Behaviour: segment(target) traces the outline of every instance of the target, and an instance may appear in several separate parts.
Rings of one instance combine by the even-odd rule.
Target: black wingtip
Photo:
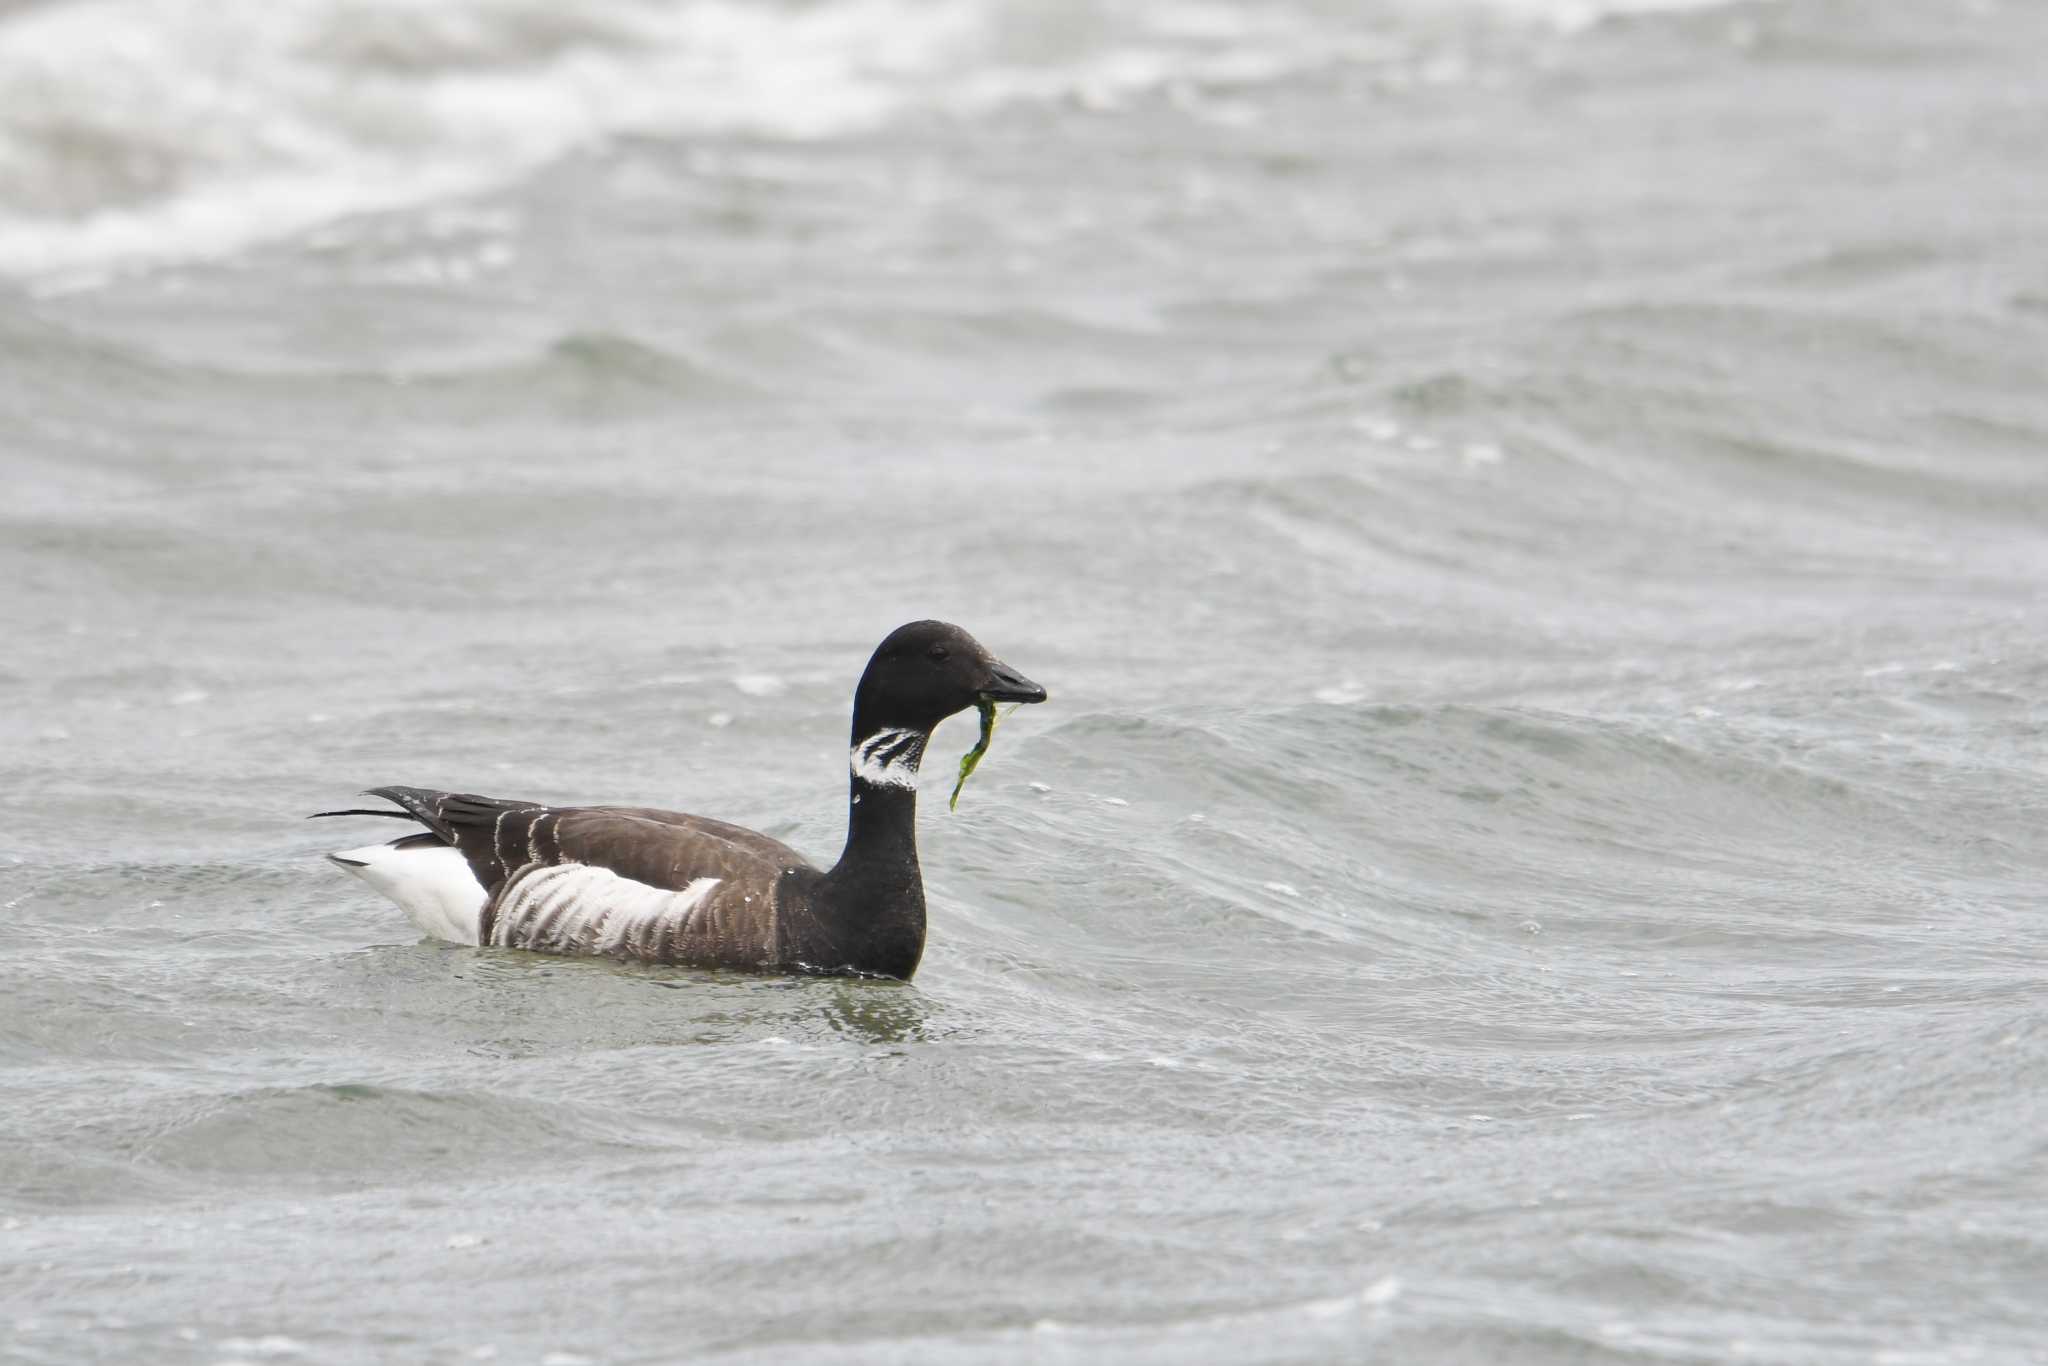
[[[342,867],[358,868],[368,866],[366,861],[350,859],[337,854],[330,853],[324,856],[331,862]]]
[[[412,814],[401,810],[353,808],[312,813],[306,819],[346,816],[368,816],[410,820],[416,819]]]

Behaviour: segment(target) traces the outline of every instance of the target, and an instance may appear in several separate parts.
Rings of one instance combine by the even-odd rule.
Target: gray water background
[[[420,123],[421,158],[478,170],[457,194],[346,179],[366,163],[310,136],[247,152],[277,90],[174,66],[204,7],[115,33],[87,5],[27,5],[0,17],[0,267],[0,982],[0,1358],[10,1362],[2027,1362],[2048,1360],[2048,933],[2042,925],[2048,677],[2040,642],[2048,494],[2048,11],[2031,4],[1789,2],[1631,15],[1584,8],[960,4],[952,48],[900,61],[901,6],[830,0],[725,13],[764,25],[755,112],[723,124],[686,105],[514,146]],[[1012,719],[952,815],[934,762],[920,826],[933,923],[914,984],[713,976],[439,946],[318,854],[390,831],[298,819],[378,781],[675,806],[752,824],[828,860],[840,841],[849,686],[884,631],[926,614],[959,620],[1054,695]],[[396,6],[304,1],[335,45],[291,49],[333,81],[309,120],[478,89],[542,103],[566,52],[632,69],[646,6],[449,6],[444,27]],[[209,123],[160,93],[200,83],[255,101]],[[811,87],[845,96],[818,125],[772,117]],[[935,757],[967,748],[972,719],[941,729]]]

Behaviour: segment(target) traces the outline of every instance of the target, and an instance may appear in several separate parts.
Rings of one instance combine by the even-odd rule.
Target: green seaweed
[[[958,777],[949,802],[949,810],[957,810],[958,797],[968,778],[975,770],[980,760],[990,747],[994,731],[999,719],[994,701],[982,700],[977,703],[980,716],[980,730],[977,744],[961,758]],[[1016,709],[1014,705],[1002,714],[1007,715]]]

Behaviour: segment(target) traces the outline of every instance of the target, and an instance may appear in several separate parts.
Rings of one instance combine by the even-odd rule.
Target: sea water
[[[1323,1],[45,0],[0,13],[0,1358],[17,1363],[804,1362],[2026,1363],[2048,1359],[2048,661],[2041,644],[2048,557],[2048,11],[2027,3],[1480,4]],[[422,942],[397,910],[319,856],[398,827],[300,818],[383,782],[690,810],[752,825],[829,862],[843,836],[849,693],[876,640],[926,615],[958,621],[1052,695],[1009,719],[953,815],[943,802],[972,714],[937,733],[920,830],[932,926],[915,982],[798,980],[566,960]]]

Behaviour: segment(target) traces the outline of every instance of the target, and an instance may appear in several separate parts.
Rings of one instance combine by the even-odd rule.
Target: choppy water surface
[[[25,1363],[254,1361],[2028,1362],[2048,1354],[2047,658],[2039,646],[2048,510],[2045,16],[2027,4],[1653,6],[834,0],[813,4],[68,2],[0,14],[0,773],[0,1356]],[[318,852],[368,835],[298,820],[376,781],[670,805],[752,823],[826,859],[838,848],[850,683],[886,629],[924,614],[958,619],[1055,695],[1012,721],[952,816],[935,763],[921,828],[934,923],[915,984],[734,978],[434,946]]]

